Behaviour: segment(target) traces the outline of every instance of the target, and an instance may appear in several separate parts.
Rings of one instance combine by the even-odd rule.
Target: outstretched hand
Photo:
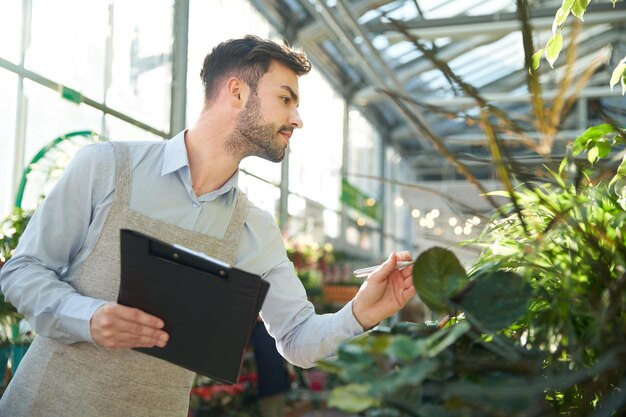
[[[401,309],[416,293],[412,280],[413,264],[399,271],[395,269],[397,261],[411,261],[411,254],[407,251],[391,254],[387,260],[377,269],[369,275],[359,290],[353,301],[352,307],[354,316],[361,326],[366,330],[370,329],[384,319],[392,315]]]

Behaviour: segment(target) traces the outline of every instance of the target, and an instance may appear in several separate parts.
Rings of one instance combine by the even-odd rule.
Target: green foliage
[[[545,48],[540,49],[532,55],[532,69],[535,70],[539,67],[541,58],[544,54],[545,49],[545,57],[552,68],[559,55],[563,45],[563,41],[562,30],[569,15],[571,14],[582,21],[590,0],[563,0],[560,8],[556,11],[552,26],[552,35],[547,42]],[[611,90],[619,82],[622,87],[622,95],[626,94],[626,56],[618,64],[613,71],[610,81]],[[617,0],[611,0],[614,8]]]
[[[8,216],[0,222],[0,268],[12,255],[32,215],[32,211],[24,211],[20,209],[15,209],[13,213]],[[22,315],[18,313],[14,306],[4,299],[4,295],[0,291],[0,345],[9,344],[18,342],[17,333],[18,323],[23,319]]]
[[[32,215],[32,211],[26,211],[16,208],[12,213],[0,222],[0,261],[3,263],[11,257]]]
[[[571,156],[564,159],[559,173],[553,173],[553,182],[517,186],[510,205],[503,207],[476,242],[484,248],[478,260],[466,273],[451,252],[442,248],[433,248],[421,254],[414,266],[414,280],[419,296],[435,311],[448,313],[450,318],[437,327],[404,322],[342,345],[336,360],[325,364],[326,369],[337,374],[347,385],[331,395],[331,405],[368,416],[500,416],[617,415],[626,405],[626,238],[626,212],[615,191],[626,172],[623,163],[611,183],[598,166],[593,170],[580,166]],[[575,142],[576,153],[594,152],[593,160],[608,156],[612,147],[621,145],[621,130],[602,124],[587,131]]]
[[[613,146],[622,143],[626,143],[626,138],[622,137],[618,129],[612,125],[606,123],[588,128],[584,133],[575,140],[573,147],[573,154],[577,155],[583,152],[587,152],[589,162],[593,164],[599,159],[607,157],[610,153]]]
[[[608,159],[613,151],[626,143],[625,131],[610,120],[605,124],[589,128],[573,144],[572,154],[563,159],[558,172],[548,171],[545,183],[522,183],[499,194],[508,197],[512,203],[499,208],[482,235],[474,241],[484,248],[477,261],[466,272],[451,252],[443,248],[434,248],[421,254],[413,266],[414,283],[420,298],[435,312],[446,316],[438,325],[399,323],[390,329],[382,329],[344,344],[335,360],[324,363],[325,369],[336,374],[350,388],[332,393],[331,405],[367,416],[463,416],[623,416],[626,409],[626,201],[626,156],[616,170]],[[570,13],[582,21],[589,0],[563,0],[553,22],[552,35],[545,48],[536,52],[530,60],[531,70],[537,68],[543,55],[553,66],[563,46],[563,28]],[[626,61],[622,60],[612,76],[612,86],[621,80],[623,87]],[[446,75],[455,80],[449,68],[432,58]],[[504,160],[496,157],[497,145],[490,150],[496,163]],[[485,126],[496,110],[482,119]],[[586,153],[587,162],[573,156]],[[536,112],[537,121],[544,120],[541,112]],[[492,143],[498,144],[494,133]]]

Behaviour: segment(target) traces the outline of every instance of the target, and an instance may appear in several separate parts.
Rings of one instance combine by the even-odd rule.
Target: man
[[[411,280],[411,269],[395,270],[397,261],[411,258],[408,252],[393,255],[369,277],[354,300],[334,315],[316,315],[285,253],[282,238],[270,215],[249,204],[244,194],[236,187],[238,165],[243,158],[253,155],[280,162],[294,130],[303,126],[297,109],[299,101],[298,77],[310,71],[310,64],[303,53],[251,36],[219,44],[206,58],[201,74],[205,92],[205,105],[195,126],[164,142],[123,143],[116,142],[87,146],[77,154],[62,178],[34,215],[12,259],[3,266],[0,282],[3,294],[26,316],[38,334],[0,402],[0,416],[186,416],[193,373],[129,348],[165,346],[168,337],[159,318],[116,303],[119,280],[119,229],[130,228],[168,242],[181,244],[262,276],[272,285],[260,314],[283,357],[301,367],[312,367],[317,360],[332,355],[340,342],[358,334],[399,310],[415,293]]]

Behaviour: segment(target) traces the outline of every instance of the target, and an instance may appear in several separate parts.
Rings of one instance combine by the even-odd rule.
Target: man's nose
[[[295,129],[296,128],[302,128],[303,126],[303,122],[301,118],[297,109],[292,113],[290,120],[290,126]]]

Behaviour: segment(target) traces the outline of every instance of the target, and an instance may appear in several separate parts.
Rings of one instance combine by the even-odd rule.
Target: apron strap
[[[114,199],[120,204],[128,207],[130,203],[131,187],[131,170],[130,155],[127,144],[120,142],[112,141],[110,142],[113,146],[116,159],[116,185]]]
[[[242,233],[244,227],[245,221],[247,218],[249,207],[249,202],[245,194],[241,190],[237,189],[237,199],[235,207],[226,232],[224,236],[224,240],[232,244],[234,248],[237,248],[239,239]]]

